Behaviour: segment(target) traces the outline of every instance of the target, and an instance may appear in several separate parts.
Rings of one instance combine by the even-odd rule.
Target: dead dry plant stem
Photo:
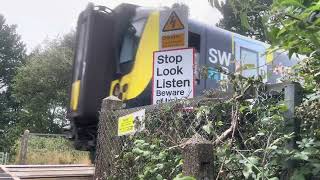
[[[238,120],[239,116],[238,111],[238,104],[237,102],[235,109],[233,106],[232,111],[231,124],[229,128],[225,131],[215,140],[214,145],[218,145],[223,142],[224,142],[225,138],[226,140],[227,138],[230,134],[231,132],[232,134],[232,138],[234,138],[235,130],[237,129],[238,125]]]
[[[273,132],[272,130],[267,140],[267,142],[264,153],[262,163],[262,168],[263,166],[264,167],[267,154],[267,148],[269,147],[271,138],[273,133],[275,129],[274,127]],[[263,167],[262,173],[262,180],[264,180],[265,176],[264,178],[264,168]]]
[[[225,164],[226,156],[224,156],[223,161],[221,165],[217,176],[216,179],[217,180],[219,179],[220,174],[222,171],[224,164]]]

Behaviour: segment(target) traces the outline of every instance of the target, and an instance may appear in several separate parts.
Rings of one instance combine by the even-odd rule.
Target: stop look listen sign
[[[194,96],[194,62],[194,48],[184,48],[182,49],[177,49],[164,51],[160,51],[154,52],[153,61],[153,81],[152,98],[153,104],[158,104],[186,98],[193,98]]]

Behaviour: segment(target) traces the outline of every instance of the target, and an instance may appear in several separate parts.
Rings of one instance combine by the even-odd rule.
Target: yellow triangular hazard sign
[[[167,21],[164,26],[162,31],[165,32],[169,31],[180,30],[184,29],[184,25],[183,24],[176,13],[173,10],[169,17]]]

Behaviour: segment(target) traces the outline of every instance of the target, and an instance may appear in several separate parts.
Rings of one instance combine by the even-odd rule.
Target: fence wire
[[[117,132],[118,126],[118,118],[124,116],[142,109],[146,109],[145,127],[144,131],[136,133],[134,136],[144,139],[155,137],[162,140],[167,148],[173,148],[180,145],[195,134],[199,134],[206,139],[212,142],[231,125],[233,102],[227,103],[231,98],[230,94],[218,92],[206,92],[206,98],[202,97],[170,103],[146,106],[128,109],[123,109],[113,110],[108,109],[110,101],[104,101],[102,105],[102,109],[100,113],[100,119],[98,131],[97,149],[95,162],[96,166],[95,175],[96,179],[110,179],[116,175],[122,179],[134,179],[134,172],[118,167],[115,162],[120,154],[133,146],[132,136],[128,135],[122,136],[118,136]],[[252,104],[258,104],[263,108],[267,108],[271,101],[276,103],[284,99],[282,86],[276,86],[268,89],[264,88],[257,89],[248,93],[244,98],[249,99],[253,97]],[[206,127],[209,122],[214,124],[212,126]],[[208,133],[209,130],[214,133]]]

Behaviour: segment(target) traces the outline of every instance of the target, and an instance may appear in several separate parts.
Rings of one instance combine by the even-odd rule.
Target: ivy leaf
[[[279,178],[277,177],[271,177],[273,178],[269,178],[269,180],[279,180]]]
[[[202,127],[205,132],[206,130],[206,133],[211,134],[213,130],[212,124],[208,124],[206,125],[205,125]]]
[[[189,176],[183,176],[182,174],[178,174],[173,180],[197,180],[193,177]]]
[[[308,155],[310,154],[303,151],[302,152],[298,152],[294,155],[294,159],[295,158],[302,160],[306,160],[305,161],[309,159],[309,156]]]
[[[288,111],[288,109],[287,105],[283,104],[279,104],[278,107],[279,110],[281,110],[279,111],[283,113]]]
[[[163,178],[159,173],[156,177],[156,180],[163,180]]]
[[[300,170],[295,170],[292,177],[291,176],[291,180],[305,180],[305,178],[303,172],[299,171]]]

